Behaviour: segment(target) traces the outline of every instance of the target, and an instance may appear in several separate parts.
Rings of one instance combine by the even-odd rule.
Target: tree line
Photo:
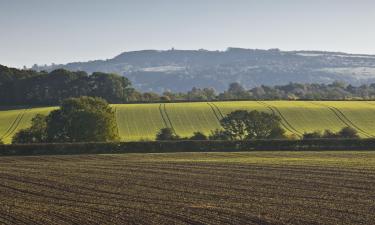
[[[20,70],[0,65],[0,101],[2,105],[57,105],[67,98],[84,96],[99,97],[104,99],[110,103],[151,102],[194,101],[241,100],[296,100],[300,99],[307,100],[345,100],[352,99],[364,100],[375,99],[375,84],[370,84],[362,85],[357,87],[336,81],[330,84],[310,84],[290,83],[286,85],[267,86],[263,85],[250,89],[245,89],[240,83],[231,83],[226,91],[218,94],[214,88],[201,88],[193,87],[190,91],[177,93],[166,91],[162,94],[153,92],[140,92],[131,87],[131,82],[125,77],[111,73],[107,73],[95,72],[90,75],[82,71],[78,71],[74,72],[62,69],[58,69],[48,73],[44,71],[38,72],[31,70]]]

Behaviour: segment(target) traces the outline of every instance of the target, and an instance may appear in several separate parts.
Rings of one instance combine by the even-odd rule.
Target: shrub
[[[326,139],[343,138],[350,139],[356,138],[360,138],[357,131],[353,128],[349,127],[345,127],[340,130],[340,131],[336,133],[328,129],[325,130],[323,134],[319,131],[315,131],[310,133],[304,133],[303,138],[304,139],[322,139],[320,138]]]
[[[211,132],[211,133],[208,138],[210,140],[229,140],[231,139],[227,133],[224,130],[216,129],[212,131]]]
[[[322,138],[339,138],[339,137],[338,133],[336,133],[328,129],[326,129],[323,134]]]
[[[204,133],[200,132],[194,132],[193,136],[189,138],[191,139],[189,140],[207,140],[208,138]]]
[[[358,131],[353,128],[349,127],[345,127],[343,128],[338,132],[338,136],[342,138],[359,138]]]
[[[312,132],[309,132],[311,133],[305,132],[303,135],[303,139],[318,139],[322,138],[322,135],[320,131],[316,131]]]
[[[176,140],[180,139],[180,137],[174,133],[174,131],[170,128],[163,128],[157,133],[156,138],[156,140]]]

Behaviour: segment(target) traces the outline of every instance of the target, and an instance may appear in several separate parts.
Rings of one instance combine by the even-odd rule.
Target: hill
[[[225,51],[189,50],[169,50],[165,51],[149,50],[125,52],[111,59],[69,63],[64,65],[34,66],[33,69],[51,71],[58,68],[62,68],[75,71],[82,70],[89,73],[98,72],[116,73],[128,77],[136,89],[144,91],[162,92],[169,89],[174,92],[187,91],[194,87],[212,87],[219,91],[223,91],[231,82],[240,82],[246,89],[261,85],[282,85],[290,82],[307,83],[329,83],[338,80],[357,85],[363,84],[375,81],[375,55],[365,55],[317,51],[281,51],[277,49],[264,50],[252,49],[229,48]]]
[[[237,109],[256,110],[278,114],[282,119],[282,125],[289,135],[301,136],[305,132],[328,129],[335,131],[347,126],[351,127],[357,130],[362,137],[375,137],[375,102],[363,101],[233,101],[231,102],[214,102],[143,104],[120,104],[112,105],[116,110],[116,114],[120,135],[123,141],[153,140],[158,130],[164,127],[169,127],[173,129],[175,133],[183,137],[191,136],[196,131],[200,131],[210,135],[210,131],[220,127],[219,120],[228,113]],[[12,137],[17,131],[30,125],[31,118],[38,113],[46,114],[55,107],[43,107],[41,108],[29,108],[17,109],[1,108],[0,113],[0,139],[3,139],[5,143],[10,143]]]

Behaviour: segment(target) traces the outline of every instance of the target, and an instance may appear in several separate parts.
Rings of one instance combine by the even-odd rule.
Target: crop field
[[[375,220],[375,152],[249,152],[245,153],[189,153],[101,155],[53,156],[12,157],[0,157],[0,224],[16,224],[21,225],[48,224],[216,224],[372,224]]]
[[[57,107],[43,107],[41,108],[32,108],[14,109],[0,108],[0,140],[6,143],[10,143],[13,136],[18,130],[23,129],[29,127],[31,123],[31,119],[37,114],[43,114],[45,115]]]
[[[235,101],[231,102],[168,103],[140,104],[131,104],[113,105],[116,111],[116,116],[120,135],[123,141],[153,140],[158,130],[164,127],[171,127],[175,133],[183,137],[191,136],[196,131],[200,131],[208,134],[215,129],[220,128],[219,120],[232,111],[240,109],[251,110],[257,110],[276,114],[282,118],[282,125],[289,135],[301,136],[305,132],[311,132],[317,130],[329,129],[333,131],[337,131],[346,126],[356,129],[362,137],[375,137],[375,102],[367,101]],[[11,109],[2,107],[0,110],[0,138],[6,143],[10,143],[12,136],[20,129],[29,126],[31,118],[37,113],[46,114],[55,107],[39,108]]]

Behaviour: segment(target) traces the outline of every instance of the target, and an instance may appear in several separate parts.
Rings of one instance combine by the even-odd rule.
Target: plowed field
[[[250,153],[198,153],[152,154],[97,155],[13,157],[0,157],[0,224],[56,224],[60,225],[67,224],[375,224],[375,152],[252,152]]]

